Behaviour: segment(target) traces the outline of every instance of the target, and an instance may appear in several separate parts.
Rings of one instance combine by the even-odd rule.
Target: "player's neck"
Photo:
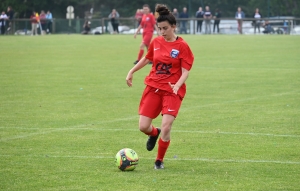
[[[178,38],[178,36],[174,34],[175,35],[170,36],[172,37],[166,38],[168,37],[164,38],[165,40],[165,41],[169,42],[173,42],[177,40]]]

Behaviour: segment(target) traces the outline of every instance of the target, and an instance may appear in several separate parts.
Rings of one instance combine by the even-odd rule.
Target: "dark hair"
[[[144,4],[143,7],[148,7],[150,10],[150,6],[148,4]]]
[[[171,12],[167,7],[166,5],[158,4],[156,6],[156,11],[159,15],[157,19],[158,24],[160,22],[168,21],[167,22],[171,25],[176,25],[176,20],[174,16]]]

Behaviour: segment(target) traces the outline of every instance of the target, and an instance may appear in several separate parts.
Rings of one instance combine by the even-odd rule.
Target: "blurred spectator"
[[[0,22],[1,34],[4,35],[5,33],[6,21],[8,20],[8,16],[6,15],[4,11],[2,11],[2,14],[0,16]]]
[[[219,33],[220,32],[219,27],[220,22],[221,14],[219,11],[219,9],[215,9],[217,10],[215,11],[213,19],[214,19],[213,34],[215,31],[215,26],[217,29],[217,33]]]
[[[40,31],[41,29],[41,34],[44,34],[46,30],[46,24],[47,26],[46,19],[46,15],[43,9],[40,14],[40,19],[41,27]]]
[[[242,29],[243,19],[245,18],[245,14],[244,13],[241,9],[241,7],[238,7],[238,9],[235,15],[236,20],[237,18],[238,26],[238,31],[241,35],[242,33]]]
[[[205,24],[205,34],[211,34],[211,24],[212,14],[208,5],[207,7],[206,5],[204,14]]]
[[[37,24],[38,24],[36,16],[36,12],[34,11],[33,10],[31,17],[30,17],[32,28],[31,35],[33,36],[34,35],[38,35],[37,32]]]
[[[268,20],[266,20],[263,26],[265,30],[263,32],[264,34],[268,34],[273,33],[275,32]]]
[[[203,19],[201,20],[197,20],[197,33],[201,33],[202,31],[202,26],[204,15],[204,10],[203,12],[202,7],[199,7],[199,9],[196,13],[196,18],[199,19]]]
[[[179,18],[179,14],[177,9],[175,8],[174,8],[172,13],[175,18],[175,19]]]
[[[108,17],[110,18],[113,29],[113,33],[119,33],[118,27],[119,25],[119,19],[120,15],[119,14],[116,10],[117,9],[113,9],[111,13],[110,13]]]
[[[90,22],[89,21],[85,21],[84,26],[83,24],[83,29],[84,29],[82,33],[83,34],[89,34],[91,28],[90,27]]]
[[[187,20],[182,20],[180,26],[180,32],[182,35],[183,31],[186,35],[187,34],[187,30],[186,26]],[[185,19],[189,18],[189,16],[187,12],[187,8],[185,7],[184,6],[183,11],[184,12],[180,13],[179,18],[181,19]]]
[[[47,34],[51,34],[52,32],[52,22],[53,16],[52,18],[52,14],[48,9],[47,15],[46,13],[47,27]]]
[[[11,6],[8,6],[7,11],[7,18],[8,16],[7,25],[8,28],[7,29],[8,33],[10,30],[11,32],[12,22],[14,18],[14,12]]]
[[[137,19],[138,25],[139,26],[140,25],[143,15],[143,10],[141,9],[137,9],[135,16],[136,21]]]
[[[253,20],[252,24],[254,27],[254,34],[256,33],[256,29],[258,29],[259,34],[260,33],[260,29],[261,21],[262,16],[258,8],[256,8],[255,12],[253,16],[253,18],[256,20]]]

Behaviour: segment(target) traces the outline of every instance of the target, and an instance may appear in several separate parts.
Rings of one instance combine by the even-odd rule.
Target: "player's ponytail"
[[[155,11],[159,14],[159,15],[157,19],[158,24],[159,22],[163,22],[165,21],[169,22],[170,25],[176,25],[176,20],[174,16],[171,12],[167,7],[166,5],[158,4],[157,3]]]

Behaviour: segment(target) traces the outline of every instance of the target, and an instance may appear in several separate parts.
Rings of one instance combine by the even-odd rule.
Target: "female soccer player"
[[[138,62],[142,57],[144,53],[144,48],[149,46],[150,43],[153,35],[154,29],[158,30],[156,25],[156,21],[154,15],[150,13],[150,9],[149,5],[145,4],[144,6],[143,4],[143,11],[144,13],[140,24],[135,34],[134,33],[134,38],[136,38],[136,35],[141,31],[139,30],[143,29],[143,39],[141,44],[140,47],[137,60],[133,63],[135,64],[139,63]]]
[[[162,134],[158,142],[158,150],[154,168],[157,169],[163,169],[164,167],[163,160],[170,143],[170,133],[173,122],[177,115],[186,92],[186,87],[185,82],[188,78],[189,72],[193,65],[194,57],[187,43],[180,37],[175,34],[176,24],[176,20],[172,13],[168,9],[165,5],[157,5],[156,10],[159,14],[157,21],[158,28],[161,36],[158,37],[153,40],[150,45],[146,56],[141,59],[128,73],[126,80],[128,86],[131,87],[134,73],[144,67],[150,61],[154,62],[148,76],[146,76],[145,81],[146,87],[144,91],[140,102],[139,111],[140,118],[139,121],[139,130],[149,136],[146,146],[147,150],[151,151],[155,146],[157,140],[160,134]],[[161,112],[162,116],[161,128],[155,128],[152,124],[152,120],[156,118]]]

